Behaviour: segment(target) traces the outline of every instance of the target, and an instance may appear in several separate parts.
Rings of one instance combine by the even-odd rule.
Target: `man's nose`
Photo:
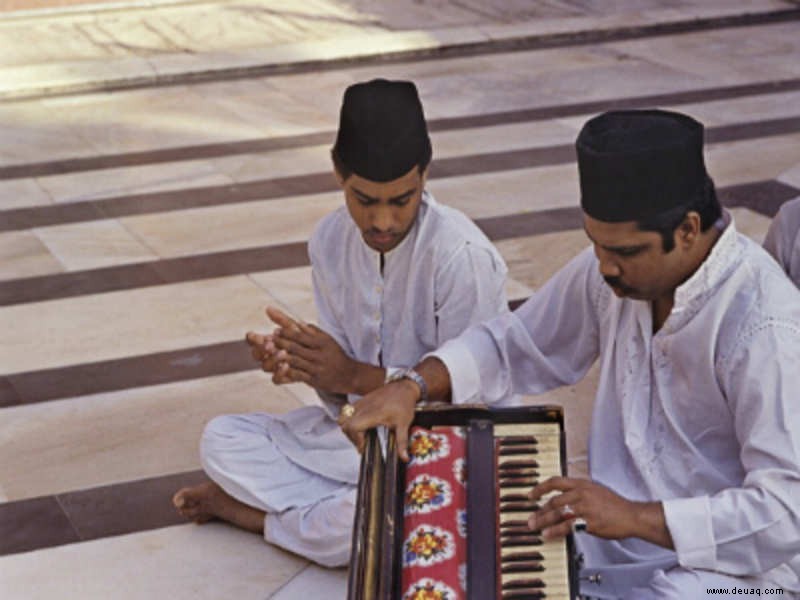
[[[595,252],[599,262],[599,269],[601,274],[605,277],[617,277],[621,275],[621,271],[617,263],[612,258],[609,253],[599,248],[595,248]]]
[[[388,207],[377,207],[372,214],[372,227],[377,230],[383,232],[391,231],[394,223],[394,217],[390,208]]]

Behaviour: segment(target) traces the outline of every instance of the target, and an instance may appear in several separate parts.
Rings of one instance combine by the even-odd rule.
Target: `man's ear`
[[[680,245],[685,248],[690,248],[700,236],[701,232],[701,217],[697,211],[689,211],[675,232],[676,240],[676,244]]]
[[[427,181],[428,167],[425,168],[425,169],[420,172],[420,184],[422,189],[424,189]]]

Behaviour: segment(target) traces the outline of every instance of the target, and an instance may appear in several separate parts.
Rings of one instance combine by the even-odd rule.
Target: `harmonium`
[[[367,432],[361,465],[348,586],[348,600],[489,600],[578,599],[576,554],[572,534],[563,539],[545,541],[527,526],[528,516],[539,507],[528,498],[528,491],[538,482],[567,472],[562,409],[554,406],[533,406],[493,409],[480,405],[447,405],[418,408],[409,435],[409,463],[400,462],[392,432],[382,440],[375,429]]]

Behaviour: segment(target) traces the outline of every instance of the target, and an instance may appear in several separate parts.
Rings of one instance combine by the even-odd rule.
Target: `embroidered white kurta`
[[[599,356],[601,371],[590,431],[589,465],[592,478],[627,498],[640,501],[662,500],[675,553],[636,539],[606,541],[583,534],[588,560],[616,564],[648,562],[708,570],[770,582],[792,591],[800,588],[800,293],[762,248],[737,232],[731,221],[700,268],[676,290],[674,307],[660,330],[653,335],[650,303],[616,297],[602,279],[591,247],[576,257],[515,312],[472,328],[434,353],[449,368],[454,400],[461,402],[482,399],[488,402],[512,393],[537,393],[579,381]]]
[[[764,248],[773,256],[796,285],[800,288],[800,197],[783,204],[771,224],[764,242]]]
[[[350,358],[395,369],[414,366],[422,355],[462,332],[468,326],[508,311],[504,288],[507,270],[501,256],[481,231],[463,213],[437,203],[430,194],[424,193],[418,216],[408,235],[397,247],[383,256],[368,247],[344,206],[322,219],[308,243],[319,326],[333,336]],[[360,456],[334,421],[343,399],[320,394],[327,408],[309,406],[281,415],[235,415],[216,418],[207,427],[201,444],[205,472],[234,497],[266,512],[264,538],[327,566],[346,564],[348,556]]]

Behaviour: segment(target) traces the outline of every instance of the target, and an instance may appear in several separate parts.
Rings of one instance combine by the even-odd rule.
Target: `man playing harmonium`
[[[428,398],[456,403],[483,401],[489,404],[511,393],[537,393],[579,381],[598,357],[601,369],[589,440],[590,480],[556,476],[538,484],[529,495],[541,505],[529,518],[529,525],[546,539],[566,535],[578,519],[586,531],[575,535],[584,563],[581,592],[594,598],[659,599],[700,599],[712,588],[728,588],[729,598],[781,589],[784,597],[797,597],[800,584],[800,293],[762,248],[736,231],[731,215],[721,209],[703,161],[703,126],[685,115],[662,111],[617,111],[597,116],[586,123],[576,140],[584,227],[592,245],[573,259],[514,313],[505,314],[473,327],[424,358],[413,370],[423,379]],[[357,446],[363,447],[364,431],[381,424],[395,430],[402,459],[421,386],[405,378],[366,395],[340,424]]]
[[[504,287],[507,269],[501,256],[481,231],[462,213],[437,203],[424,187],[432,151],[422,107],[413,82],[375,80],[350,86],[345,92],[336,142],[332,152],[335,174],[344,192],[346,205],[322,219],[309,241],[314,295],[320,327],[298,322],[272,307],[266,311],[278,327],[271,335],[247,334],[254,358],[280,384],[303,381],[316,389],[324,407],[309,406],[280,415],[259,414],[218,416],[207,425],[201,441],[202,462],[211,482],[178,491],[173,500],[181,514],[200,522],[216,517],[264,535],[266,540],[326,566],[344,566],[349,558],[360,457],[335,422],[340,410],[376,388],[467,327],[508,310]]]

